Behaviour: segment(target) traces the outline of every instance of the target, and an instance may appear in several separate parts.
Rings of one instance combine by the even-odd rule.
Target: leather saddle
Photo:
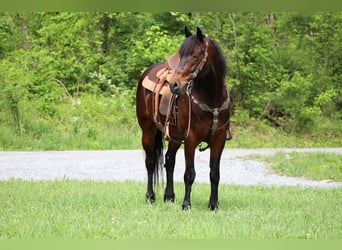
[[[156,103],[153,104],[159,108],[159,113],[165,116],[167,115],[168,110],[171,100],[172,94],[169,87],[169,83],[172,79],[174,72],[178,65],[180,60],[179,54],[177,53],[170,56],[165,63],[157,66],[149,72],[142,82],[142,86],[156,94],[157,98],[154,98]],[[161,95],[160,103],[159,100],[159,95]]]

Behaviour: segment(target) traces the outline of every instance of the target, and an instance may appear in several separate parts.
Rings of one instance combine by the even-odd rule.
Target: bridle
[[[206,39],[206,45],[203,58],[202,59],[198,65],[197,65],[192,74],[191,79],[192,79],[196,78],[198,74],[203,68],[207,60],[208,56],[208,51],[207,53],[208,47],[208,42]]]
[[[202,59],[199,63],[194,69],[191,74],[190,80],[186,83],[186,84],[187,93],[190,89],[190,92],[193,84],[193,80],[198,76],[198,74],[203,68],[207,60],[208,56],[208,51],[207,53],[208,47],[208,42],[206,39],[206,45],[203,58]]]

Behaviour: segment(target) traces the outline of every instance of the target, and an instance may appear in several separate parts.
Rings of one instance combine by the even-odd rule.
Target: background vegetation
[[[192,31],[197,26],[220,44],[228,63],[227,83],[230,89],[234,107],[234,114],[232,121],[235,138],[227,146],[238,147],[342,146],[342,129],[341,125],[342,113],[342,13],[192,13],[82,13],[48,13],[38,12],[34,13],[0,13],[0,150],[36,150],[140,148],[140,133],[135,116],[135,88],[141,72],[152,63],[162,61],[177,50],[184,38],[183,29],[186,24]]]

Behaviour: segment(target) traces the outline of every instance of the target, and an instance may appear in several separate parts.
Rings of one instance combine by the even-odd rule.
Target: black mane
[[[225,78],[225,77],[227,73],[227,67],[226,60],[223,54],[221,49],[218,44],[214,41],[212,39],[208,38],[208,39],[214,47],[219,58],[219,62],[223,78]]]

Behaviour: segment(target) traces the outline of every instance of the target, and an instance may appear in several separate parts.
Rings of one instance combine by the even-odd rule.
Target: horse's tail
[[[163,135],[161,131],[157,129],[157,133],[155,139],[155,144],[154,151],[156,156],[157,162],[156,160],[155,168],[153,174],[154,183],[159,183],[160,178],[163,171],[164,164],[163,147]]]

